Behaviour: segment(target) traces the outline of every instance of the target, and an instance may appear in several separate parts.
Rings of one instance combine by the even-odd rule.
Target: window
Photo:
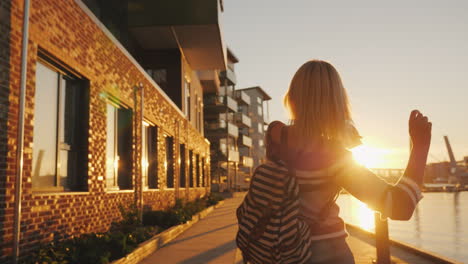
[[[201,183],[200,180],[200,158],[199,154],[196,154],[196,186],[198,187],[202,186],[199,184]]]
[[[160,87],[162,89],[166,91],[166,90],[168,87],[167,73],[167,69],[148,69],[147,72],[150,76]]]
[[[193,168],[193,151],[191,150],[189,150],[189,181],[190,187],[194,187],[194,183],[193,170],[194,166]]]
[[[180,183],[179,187],[185,188],[186,186],[186,163],[185,144],[180,144],[180,174],[179,172],[180,178],[179,183]]]
[[[262,106],[260,105],[258,105],[257,110],[259,116],[262,116],[263,112],[262,110]]]
[[[198,113],[198,128],[199,132],[203,133],[203,115],[202,117],[203,111],[203,104],[201,99],[198,99],[198,106],[199,104]]]
[[[263,125],[260,123],[258,123],[258,131],[259,133],[263,133]]]
[[[264,142],[263,139],[260,139],[259,142],[259,146],[262,147],[264,146]]]
[[[195,126],[198,131],[200,131],[200,126],[201,128],[200,121],[200,112],[201,106],[199,101],[198,94],[195,98]]]
[[[262,99],[259,97],[257,97],[257,102],[258,104],[262,104]]]
[[[174,148],[174,142],[173,137],[168,136],[167,135],[165,139],[166,145],[166,184],[167,188],[174,188]]]
[[[184,84],[185,102],[185,114],[188,120],[191,120],[191,100],[190,95],[191,89],[190,82],[186,79],[184,79]]]
[[[157,179],[158,171],[157,146],[157,127],[144,122],[143,126],[142,149],[143,154],[142,158],[143,170],[143,186],[152,189],[158,189],[158,177]]]
[[[206,187],[207,186],[206,183],[207,182],[206,179],[206,162],[204,156],[202,159],[202,187]]]
[[[89,94],[88,83],[59,66],[52,59],[40,57],[40,61],[36,65],[36,81],[34,115],[33,152],[32,179],[33,188],[48,190],[83,191],[87,190],[88,137],[89,103]]]
[[[110,101],[107,105],[107,126],[106,149],[106,184],[108,190],[119,190],[132,189],[132,152],[132,111],[119,106]]]

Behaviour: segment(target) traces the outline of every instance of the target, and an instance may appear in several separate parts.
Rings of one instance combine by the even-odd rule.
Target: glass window
[[[154,81],[164,90],[166,90],[168,87],[167,73],[167,69],[148,69],[147,72]]]
[[[263,133],[263,125],[260,123],[258,123],[258,131],[259,133]]]
[[[185,188],[186,186],[186,163],[187,163],[185,151],[185,144],[180,144],[180,152],[179,150],[180,156],[180,171],[179,175],[180,179],[179,178],[180,187]]]
[[[263,139],[260,139],[259,142],[259,146],[262,147],[264,146],[264,142]]]
[[[106,186],[108,190],[119,190],[132,189],[132,169],[133,165],[132,158],[132,111],[124,108],[119,108],[113,104],[107,104],[107,123],[106,154]]]
[[[116,121],[117,123],[117,108],[110,104],[107,104],[107,127],[106,132],[107,130],[106,143],[106,182],[107,188],[117,187],[117,172],[118,167],[117,144],[117,140],[116,136],[117,126]]]
[[[191,120],[191,96],[190,98],[191,89],[190,82],[186,79],[184,79],[184,85],[185,103],[185,114],[188,120]]]
[[[194,183],[193,170],[194,169],[193,162],[193,151],[191,150],[189,150],[189,181],[190,187],[194,187]]]
[[[201,184],[200,179],[200,158],[199,154],[196,154],[196,186],[198,187],[202,186],[199,184]]]
[[[206,187],[207,186],[206,183],[207,182],[206,177],[206,161],[204,157],[202,159],[202,187]]]
[[[262,107],[260,104],[257,109],[259,117],[260,115],[261,117],[263,113],[262,109]]]
[[[73,191],[87,190],[87,161],[89,97],[86,82],[56,67],[54,62],[49,62],[50,58],[45,58],[43,64],[42,60],[36,64],[36,81],[34,115],[33,152],[32,181],[33,188]]]
[[[259,97],[257,97],[257,102],[258,104],[262,104],[262,99]]]
[[[144,122],[143,136],[142,141],[142,149],[143,155],[142,159],[143,171],[143,186],[152,189],[158,188],[158,181],[157,174],[158,176],[157,151],[157,127],[149,125],[148,123]]]
[[[173,137],[169,136],[166,136],[165,140],[166,150],[166,184],[167,188],[174,188],[174,141]]]

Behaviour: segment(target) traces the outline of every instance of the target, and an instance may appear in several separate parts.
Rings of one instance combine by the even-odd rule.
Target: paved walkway
[[[215,210],[205,218],[199,221],[169,244],[160,249],[139,263],[142,264],[221,264],[242,263],[240,255],[235,243],[235,236],[237,229],[237,223],[235,214],[235,210],[241,202],[244,196],[239,196],[227,199],[224,204]],[[355,256],[357,264],[371,263],[375,258],[375,248],[369,240],[358,235],[349,237],[347,241]],[[399,259],[395,259],[397,263],[408,263]]]
[[[236,250],[235,235],[237,231],[237,222],[235,214],[236,209],[242,201],[243,196],[239,196],[230,199],[226,199],[224,204],[215,210],[203,219],[196,223],[189,229],[183,233],[174,240],[145,259],[139,264],[170,264],[174,263],[181,264],[232,264],[235,259]]]

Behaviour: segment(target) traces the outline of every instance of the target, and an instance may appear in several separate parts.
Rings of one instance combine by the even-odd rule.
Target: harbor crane
[[[449,183],[453,183],[462,185],[463,188],[463,186],[468,184],[468,171],[466,167],[458,164],[453,153],[451,145],[449,141],[448,136],[444,136],[444,138],[448,153],[450,162],[450,172]]]

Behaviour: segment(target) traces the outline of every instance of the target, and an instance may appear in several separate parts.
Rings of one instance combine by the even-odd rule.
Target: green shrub
[[[21,262],[25,264],[41,264],[45,263],[58,264],[81,264],[85,263],[106,264],[112,261],[123,257],[134,250],[141,243],[152,237],[162,230],[184,223],[192,219],[192,216],[200,212],[207,207],[214,205],[223,199],[219,194],[209,194],[207,197],[189,202],[185,202],[180,199],[176,200],[174,207],[164,211],[149,211],[144,213],[142,223],[138,219],[139,211],[137,207],[133,203],[130,207],[118,206],[123,220],[117,222],[113,222],[108,232],[104,233],[96,233],[86,234],[57,243],[50,243],[42,246],[28,258]]]
[[[211,192],[207,197],[207,206],[211,206],[215,205],[220,201],[225,199],[218,193],[215,193]]]

